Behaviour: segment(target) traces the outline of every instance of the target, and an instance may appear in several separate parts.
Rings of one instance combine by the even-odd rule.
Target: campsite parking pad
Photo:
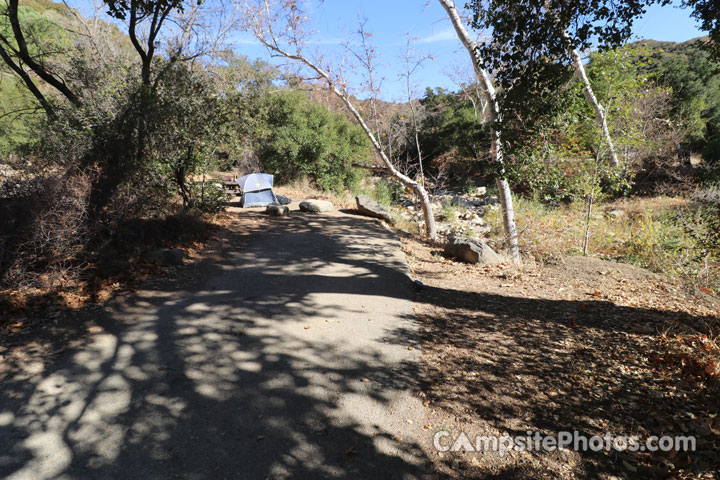
[[[150,281],[143,289],[84,315],[90,333],[84,344],[41,361],[28,361],[20,368],[0,370],[0,478],[235,478],[246,479],[359,478],[430,478],[428,463],[419,445],[421,435],[429,435],[415,419],[423,416],[423,406],[416,394],[419,354],[407,266],[397,238],[373,221],[335,212],[318,216],[294,211],[290,218],[270,218],[258,211],[244,211],[193,264],[180,268],[172,278]]]

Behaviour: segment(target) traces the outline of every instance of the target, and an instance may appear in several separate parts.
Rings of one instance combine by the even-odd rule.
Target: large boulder
[[[445,248],[444,253],[449,256],[461,259],[474,264],[494,264],[504,262],[504,258],[492,250],[488,245],[481,241],[462,237],[451,237]]]
[[[317,213],[331,211],[335,209],[334,205],[331,202],[323,200],[310,199],[302,201],[299,205],[300,210],[306,212]]]
[[[394,220],[390,213],[380,204],[371,198],[364,195],[356,195],[356,201],[357,209],[361,214],[372,217],[381,219],[391,224],[395,221]]]
[[[164,265],[174,265],[172,266],[182,265],[184,260],[187,256],[187,252],[184,250],[175,248],[173,249],[161,249],[148,252],[143,255],[143,258],[147,261],[155,262]]]
[[[266,213],[273,216],[289,216],[289,207],[283,205],[271,204],[266,207]]]

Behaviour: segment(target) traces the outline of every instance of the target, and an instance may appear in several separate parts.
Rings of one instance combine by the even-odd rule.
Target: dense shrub
[[[352,189],[361,177],[361,173],[352,167],[352,162],[366,162],[370,156],[369,142],[360,128],[350,123],[344,116],[329,111],[326,107],[309,102],[306,93],[294,91],[278,91],[268,97],[269,102],[266,122],[267,132],[260,141],[258,155],[263,165],[265,172],[274,174],[279,182],[288,182],[302,176],[310,177],[320,189],[337,191],[347,188]]]
[[[711,256],[720,260],[720,187],[701,188],[691,197],[697,203],[698,207],[693,211],[693,215],[687,216],[685,224],[688,232],[697,242],[705,256]]]
[[[76,172],[51,172],[29,178],[22,178],[3,184],[0,188],[0,213],[3,220],[0,224],[0,286],[32,284],[39,275],[56,275],[60,281],[79,265],[90,231],[87,221],[91,186],[93,179],[90,175]],[[2,193],[11,191],[15,194],[11,198]]]
[[[384,205],[390,205],[395,203],[400,199],[402,192],[402,186],[398,183],[385,178],[381,178],[376,181],[371,192],[371,195],[375,200]]]

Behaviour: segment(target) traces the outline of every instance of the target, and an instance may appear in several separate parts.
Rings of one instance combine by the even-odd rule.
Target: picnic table
[[[239,190],[239,186],[236,180],[237,180],[236,175],[223,175],[222,180],[223,188],[230,191],[236,192]]]

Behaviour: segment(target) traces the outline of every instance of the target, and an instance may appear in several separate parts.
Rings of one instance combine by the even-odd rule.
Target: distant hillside
[[[628,48],[639,47],[639,51],[646,50],[639,59],[644,73],[651,75],[658,84],[671,88],[673,93],[672,99],[674,111],[678,116],[679,124],[686,132],[691,150],[702,153],[705,159],[713,162],[720,161],[720,62],[712,57],[709,49],[703,48],[703,44],[709,41],[708,37],[699,37],[683,42],[665,42],[650,40],[644,40],[628,45]]]
[[[21,7],[28,7],[51,18],[53,16],[59,19],[68,19],[74,15],[65,4],[61,2],[56,2],[49,0],[21,0],[19,3]]]
[[[641,59],[649,62],[644,68],[649,72],[660,72],[663,66],[670,59],[683,62],[688,61],[697,61],[699,56],[704,61],[709,60],[709,52],[704,48],[704,44],[710,41],[708,36],[702,36],[682,42],[676,42],[649,40],[642,40],[628,44],[628,48],[639,48],[642,50],[646,50],[650,53]]]
[[[657,50],[672,53],[681,53],[686,52],[690,49],[695,49],[701,46],[701,44],[709,41],[709,36],[701,36],[703,37],[698,37],[682,42],[660,41],[648,39],[645,39],[629,44],[630,46],[635,45],[644,45],[653,50]]]

